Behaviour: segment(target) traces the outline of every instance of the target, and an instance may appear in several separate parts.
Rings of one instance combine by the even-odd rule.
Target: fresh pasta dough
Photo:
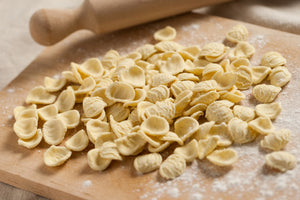
[[[253,66],[250,58],[256,52],[254,47],[248,40],[248,29],[239,23],[226,33],[226,38],[234,47],[229,47],[219,42],[212,41],[202,45],[184,46],[174,40],[177,34],[175,28],[168,26],[156,31],[153,35],[158,44],[145,44],[124,56],[115,50],[110,50],[101,58],[90,58],[81,63],[71,63],[70,70],[62,72],[60,80],[45,76],[43,86],[35,86],[29,93],[25,100],[28,106],[17,106],[14,110],[15,121],[13,128],[18,138],[18,144],[29,149],[37,147],[43,139],[49,147],[44,153],[44,163],[48,166],[60,166],[71,157],[72,151],[87,151],[87,163],[90,168],[97,171],[105,170],[112,162],[121,161],[127,156],[135,156],[133,166],[136,171],[143,174],[158,170],[160,176],[166,179],[173,179],[183,174],[188,162],[206,159],[216,166],[231,166],[238,161],[238,155],[235,150],[236,146],[230,147],[233,143],[244,144],[258,139],[261,147],[276,152],[266,155],[266,165],[284,171],[294,168],[296,163],[294,156],[282,151],[290,140],[292,135],[288,129],[276,129],[271,120],[278,117],[282,109],[279,101],[273,102],[292,77],[286,65],[287,61],[279,52],[271,51],[261,56],[260,66]],[[262,104],[254,100],[255,108],[249,107],[243,100],[252,96],[244,92],[253,87],[251,95]]]

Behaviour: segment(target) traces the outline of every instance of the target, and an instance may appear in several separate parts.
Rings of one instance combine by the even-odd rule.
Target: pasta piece
[[[192,95],[193,97],[193,92],[189,90],[185,90],[187,91],[184,91],[179,95],[176,97],[174,104],[175,102],[175,114],[176,116],[181,115],[183,110],[188,106],[191,101]]]
[[[226,147],[231,145],[232,144],[232,140],[228,127],[228,125],[224,123],[220,123],[222,124],[216,124],[212,126],[207,135],[210,137],[213,136],[217,136],[218,138],[218,140],[217,145],[219,146]]]
[[[82,151],[88,146],[89,142],[88,136],[87,136],[85,131],[82,129],[79,131],[66,141],[64,145],[70,150],[75,151]]]
[[[105,94],[106,88],[97,88],[91,93],[91,97],[99,97],[108,105],[106,106],[110,106],[115,103],[115,101],[108,98],[107,98]]]
[[[115,67],[116,67],[118,61],[120,57],[119,53],[117,51],[113,50],[109,50],[109,52],[108,50],[102,59],[101,62],[104,68],[104,69],[108,69],[109,70]]]
[[[145,155],[137,156],[134,160],[134,164],[133,164],[135,169],[140,173],[148,173],[153,171],[157,169],[158,169],[162,162],[162,156],[158,153],[150,153]]]
[[[254,66],[252,67],[251,68],[252,74],[252,78],[253,84],[258,84],[260,83],[268,76],[271,71],[270,67],[262,66]]]
[[[187,162],[192,162],[198,155],[198,142],[194,139],[187,144],[183,146],[179,147],[178,147],[174,150],[174,154],[178,154],[182,156],[186,161]]]
[[[207,139],[208,134],[213,126],[215,125],[215,122],[213,121],[209,121],[211,122],[206,122],[200,125],[198,131],[197,130],[193,137],[197,140]]]
[[[111,142],[115,140],[116,138],[115,134],[112,132],[102,132],[101,135],[99,135],[96,139],[94,144],[95,146],[95,148],[100,148],[103,144],[104,143],[108,141],[112,141]]]
[[[110,126],[113,132],[118,138],[128,135],[131,131],[133,127],[132,122],[129,120],[127,120],[119,122],[115,121],[112,115],[110,117]]]
[[[230,166],[234,164],[238,159],[238,156],[236,151],[232,149],[229,148],[227,149],[216,150],[211,153],[206,157],[209,161],[218,166]]]
[[[146,99],[151,102],[154,103],[157,101],[161,101],[166,99],[170,97],[170,93],[169,88],[164,85],[160,85],[160,86],[152,88],[148,91],[147,92]]]
[[[133,52],[129,53],[126,57],[127,58],[129,58],[135,61],[136,62],[141,60],[142,59],[142,55],[138,52]]]
[[[128,83],[134,87],[141,87],[145,86],[145,74],[144,70],[140,67],[136,66],[132,66],[127,69],[120,72],[119,79],[120,81]]]
[[[24,119],[21,119],[16,121],[13,126],[13,129],[17,136],[22,139],[28,139],[32,138],[36,134],[38,122],[36,118],[28,118]]]
[[[118,150],[121,154],[125,156],[136,155],[140,153],[143,150],[146,143],[146,142],[143,137],[139,132],[134,132],[126,136],[116,139],[115,142],[117,146]]]
[[[37,109],[26,109],[22,111],[19,111],[21,112],[17,115],[16,119],[17,121],[19,120],[31,118],[34,118],[38,120],[38,118]]]
[[[119,59],[116,69],[117,69],[117,72],[120,72],[129,68],[135,65],[135,63],[133,59],[127,58],[122,57],[122,58]]]
[[[212,79],[212,78],[214,75],[215,74],[218,72],[224,72],[223,68],[218,64],[213,63],[209,63],[211,64],[206,65],[204,69],[203,68],[202,76],[202,80],[208,80]]]
[[[66,90],[62,91],[58,97],[56,102],[55,103],[59,112],[64,112],[70,110],[74,107],[75,103],[75,98],[74,89],[73,91],[72,87],[68,87]]]
[[[38,107],[34,104],[31,105],[27,107],[21,106],[16,106],[13,111],[14,117],[17,121],[17,119],[19,114],[26,110],[32,110],[32,109],[34,110]]]
[[[88,121],[86,125],[86,128],[88,135],[89,138],[92,143],[95,143],[96,139],[104,133],[106,132],[110,132],[110,128],[108,123],[107,122],[103,122],[99,120],[95,119],[92,119]]]
[[[240,41],[242,42],[238,42],[237,46],[229,53],[229,56],[230,60],[234,60],[240,58],[249,58],[255,53],[255,49],[252,45],[245,41]]]
[[[183,72],[185,63],[184,62],[183,58],[180,55],[180,54],[175,53],[165,61],[164,61],[161,63],[159,68],[161,73],[165,73],[173,75],[175,75],[181,72]]]
[[[154,39],[158,41],[166,41],[175,39],[176,35],[176,31],[173,27],[167,26],[164,28],[159,30],[154,33]]]
[[[222,103],[228,107],[230,108],[235,105],[234,103],[228,100],[216,100],[221,103]]]
[[[42,130],[45,142],[50,145],[56,145],[60,144],[63,140],[65,136],[67,129],[67,128],[64,122],[60,119],[50,119],[44,123],[43,128]]]
[[[175,116],[175,104],[174,104],[172,99],[166,99],[166,100],[159,102],[157,102],[153,105],[146,108],[144,114],[144,119],[146,119],[150,117],[155,115],[160,116],[164,118],[170,123],[172,122],[172,120]]]
[[[219,95],[220,93],[220,99],[226,100],[230,101],[234,103],[237,103],[244,99],[245,99],[245,95],[240,91],[235,88],[235,86],[229,91],[225,91],[221,92],[220,90]]]
[[[148,147],[148,151],[152,153],[156,153],[164,151],[165,149],[169,147],[171,143],[167,141],[165,142],[161,144],[159,144],[161,145],[157,147],[153,147],[149,142]]]
[[[82,73],[87,76],[92,76],[93,78],[97,78],[102,76],[104,71],[102,64],[98,58],[92,58],[88,59],[83,63],[79,66],[78,70]]]
[[[45,77],[44,80],[45,89],[49,92],[56,92],[60,90],[64,87],[66,83],[66,79],[62,78],[64,79],[59,79],[59,80],[48,77]]]
[[[273,102],[275,103],[265,104],[260,104],[256,105],[255,110],[256,114],[259,116],[265,116],[271,119],[274,119],[280,114],[281,110],[281,103],[277,102]]]
[[[236,81],[235,86],[236,84],[237,88],[242,90],[249,89],[251,86],[253,82],[252,81],[252,72],[250,68],[245,66],[241,66],[237,69],[236,76]]]
[[[157,51],[155,47],[153,47],[155,46],[150,44],[147,44],[143,45],[144,46],[138,48],[137,51],[139,53],[142,55],[142,59],[145,60],[155,53]]]
[[[194,85],[193,89],[192,87],[193,92],[207,92],[212,91],[217,89],[217,82],[214,80],[205,80],[207,81],[202,81]]]
[[[169,125],[166,119],[162,117],[156,116],[152,116],[147,119],[141,124],[141,130],[142,130],[149,135],[154,136],[159,136],[167,134],[169,131]]]
[[[276,151],[283,149],[290,140],[290,131],[287,129],[282,129],[278,131],[275,131],[271,133],[264,137],[264,139],[260,141],[260,143],[261,147],[269,149]]]
[[[144,100],[145,100],[146,96],[146,92],[145,89],[135,89],[135,96],[133,100],[131,101],[127,101],[129,102],[124,103],[124,107],[135,106],[140,102]]]
[[[70,110],[65,112],[64,112],[58,115],[57,118],[62,120],[66,126],[68,128],[66,129],[71,129],[76,127],[79,123],[80,119],[80,115],[78,111],[76,110]]]
[[[183,142],[176,133],[169,131],[168,133],[160,138],[160,140],[164,141],[173,142],[177,142],[179,145],[183,145]]]
[[[72,71],[64,71],[63,70],[62,75],[67,82],[76,83],[80,83],[78,81],[74,76]]]
[[[132,86],[127,83],[121,82],[114,82],[106,89],[105,93],[106,97],[110,99],[115,101],[116,102],[123,102],[123,103],[130,100],[133,100],[135,96],[135,92]]]
[[[183,46],[173,41],[162,41],[160,42],[156,44],[155,43],[155,48],[160,51],[165,52],[172,52],[170,51],[175,52],[180,50],[184,47]]]
[[[32,138],[26,139],[19,138],[18,141],[18,145],[23,146],[29,149],[36,148],[34,147],[38,146],[42,139],[43,138],[41,129],[37,129],[37,132],[36,133]]]
[[[58,113],[58,109],[56,105],[55,104],[52,104],[45,106],[37,110],[39,116],[42,120],[46,121],[52,119],[56,117]]]
[[[249,127],[253,129],[255,131],[263,135],[267,135],[274,131],[274,127],[271,121],[268,117],[262,116],[264,117],[259,117],[253,120],[248,123]]]
[[[290,80],[291,78],[291,74],[286,67],[277,67],[273,69],[272,70],[268,78],[269,79],[271,84],[275,86],[282,87],[287,84]]]
[[[47,92],[46,88],[45,88],[41,86],[36,86],[38,87],[33,88],[28,95],[26,99],[26,103],[29,104],[50,104],[54,102],[56,98],[56,96],[51,94]]]
[[[218,137],[216,136],[212,136],[206,139],[202,139],[198,141],[198,149],[197,154],[198,152],[198,157],[200,160],[203,159],[209,154],[214,151],[215,147],[216,148],[218,144]]]
[[[179,137],[183,142],[189,138],[199,129],[199,125],[198,121],[191,117],[182,117],[178,119],[177,119],[175,123],[174,124],[174,131]]]
[[[89,76],[89,77],[83,79],[83,80],[80,87],[76,90],[75,89],[75,93],[77,96],[84,95],[90,92],[96,87],[96,83],[93,77]]]
[[[250,129],[248,127],[248,123],[238,118],[234,118],[230,120],[228,124],[228,129],[231,136],[234,142],[237,143],[242,144],[247,143],[253,141],[256,137],[256,133]]]
[[[110,141],[108,141],[104,142],[99,148],[100,150],[100,154],[101,158],[115,160],[122,160],[122,158],[119,153],[117,147],[117,146],[114,142]]]
[[[184,158],[181,155],[177,154],[172,154],[160,165],[159,172],[162,177],[166,179],[173,179],[181,175],[184,171],[186,167],[186,162]]]
[[[106,159],[101,157],[100,154],[100,149],[98,149],[94,148],[96,149],[91,149],[87,154],[88,161],[88,165],[89,165],[91,169],[98,171],[102,171],[106,169],[110,164],[112,160],[110,159]]]
[[[123,120],[127,119],[130,113],[130,109],[125,107],[124,107],[122,103],[116,103],[112,105],[108,107],[107,106],[106,112],[107,116],[108,116],[112,115],[115,120],[119,122],[123,121]]]
[[[181,73],[176,77],[181,81],[199,81],[199,77],[196,76],[192,73]]]
[[[241,24],[237,24],[239,25],[236,25],[229,30],[226,34],[226,39],[232,42],[237,43],[241,41],[245,41],[246,40],[248,36],[248,32],[247,28],[243,25]]]
[[[270,52],[265,53],[261,61],[261,65],[264,66],[270,67],[273,68],[280,66],[284,66],[286,64],[286,60],[281,54],[277,52],[272,51]]]
[[[230,89],[237,83],[238,79],[236,74],[231,72],[226,72],[224,73],[220,71],[218,72],[217,72],[213,75],[212,79],[216,81],[217,85],[216,89],[219,90],[226,90]]]
[[[186,90],[190,90],[195,87],[195,83],[192,81],[177,81],[172,84],[170,89],[172,94],[176,97],[175,98],[184,91]]]
[[[250,62],[249,59],[245,58],[237,58],[239,59],[234,59],[236,60],[232,61],[231,66],[231,70],[235,71],[235,72],[240,68],[238,67],[242,67],[243,66],[248,68],[250,66]]]
[[[106,89],[107,87],[113,83],[113,80],[111,78],[105,77],[101,76],[103,77],[97,78],[96,79],[96,84],[95,88],[92,93],[98,88]]]
[[[232,68],[230,64],[230,60],[227,58],[225,59],[224,59],[220,62],[220,66],[223,68],[224,72],[231,72],[232,70]]]
[[[67,160],[71,157],[72,152],[66,148],[65,147],[57,146],[52,145],[52,146],[45,151],[44,156],[44,163],[48,166],[53,167],[62,165]]]
[[[296,165],[296,157],[291,154],[287,152],[281,151],[276,151],[278,152],[273,152],[265,156],[266,164],[270,167],[278,170],[282,172],[286,172],[288,170],[292,170]]]
[[[183,59],[184,57],[184,60],[190,59],[191,60],[195,60],[201,51],[201,49],[197,46],[191,46],[189,47],[184,47],[183,49],[179,50],[179,52],[182,57]]]
[[[218,43],[214,42],[212,43],[206,44],[202,49],[199,55],[201,56],[205,56],[206,59],[211,62],[217,62],[221,60],[224,57],[226,50],[225,46],[221,43]]]
[[[197,76],[201,75],[204,69],[206,64],[209,64],[210,62],[206,60],[202,59],[195,59],[195,61],[193,62],[189,59],[185,61],[185,71],[193,74]],[[203,64],[204,66],[202,66]]]
[[[197,93],[194,97],[190,104],[192,106],[193,106],[200,103],[201,104],[205,104],[207,105],[212,103],[217,100],[220,96],[218,92],[214,91],[210,91],[206,93],[201,94],[203,93]]]
[[[234,116],[244,121],[248,122],[254,119],[255,117],[255,113],[254,109],[253,109],[249,107],[239,105],[235,105],[233,109],[233,112]]]
[[[227,107],[227,106],[220,102],[214,102],[207,106],[206,113],[205,117],[210,121],[214,121],[217,123],[227,122],[231,120],[233,118],[233,114],[230,108]]]
[[[164,85],[168,86],[169,85],[176,80],[176,77],[170,74],[164,73],[159,73],[161,74],[154,75],[152,78],[151,86],[154,87],[161,86],[159,85]]]
[[[155,148],[159,148],[162,145],[163,141],[161,141],[161,136],[154,136],[147,134],[142,130],[140,131],[139,132],[139,133],[146,142],[150,144],[148,145],[150,145]]]
[[[185,111],[183,113],[184,116],[189,116],[195,113],[200,111],[202,112],[206,110],[207,106],[208,105],[201,103],[199,103],[191,107]]]
[[[254,97],[259,101],[263,103],[269,103],[273,101],[277,96],[281,90],[281,88],[276,86],[263,84],[261,84],[256,86],[255,86],[252,91]]]
[[[85,97],[83,100],[83,105],[82,103],[84,114],[87,117],[95,117],[99,115],[104,109],[107,105],[100,97]]]

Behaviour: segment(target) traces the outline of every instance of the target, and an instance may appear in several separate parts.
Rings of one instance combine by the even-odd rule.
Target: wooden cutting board
[[[81,62],[90,57],[103,56],[105,52],[111,49],[116,49],[123,55],[146,43],[154,43],[152,36],[154,31],[167,25],[171,25],[177,29],[177,36],[176,41],[184,45],[203,45],[212,41],[223,42],[225,34],[231,27],[240,22],[217,17],[194,14],[187,14],[101,36],[96,36],[86,31],[78,32],[57,45],[45,48],[19,76],[0,93],[0,103],[1,107],[0,118],[1,133],[0,142],[0,181],[22,188],[52,199],[184,199],[300,199],[300,166],[299,162],[300,152],[300,138],[299,134],[300,106],[299,99],[300,87],[300,36],[248,24],[245,24],[250,33],[248,41],[256,48],[256,53],[251,60],[254,65],[258,65],[263,53],[273,50],[278,51],[288,60],[287,67],[293,75],[292,79],[276,100],[282,103],[283,111],[273,124],[279,128],[288,128],[292,131],[291,142],[287,145],[286,150],[293,153],[298,158],[298,164],[295,169],[284,174],[270,170],[264,164],[265,151],[259,148],[257,142],[250,144],[233,147],[239,152],[240,160],[230,168],[215,167],[207,161],[195,161],[187,167],[186,172],[180,177],[172,181],[163,181],[156,172],[141,176],[135,172],[132,166],[133,158],[129,157],[121,162],[114,161],[108,169],[101,173],[91,170],[87,164],[86,152],[74,153],[69,161],[62,166],[53,168],[45,166],[43,162],[43,154],[48,146],[44,142],[32,151],[17,145],[17,138],[12,129],[14,121],[12,115],[13,108],[18,105],[23,105],[26,96],[32,87],[43,84],[43,76],[55,76],[68,69],[70,62]],[[253,98],[250,91],[245,91],[249,100],[242,104],[253,106]]]

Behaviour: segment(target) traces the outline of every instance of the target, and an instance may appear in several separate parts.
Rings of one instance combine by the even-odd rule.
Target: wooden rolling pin
[[[140,24],[154,20],[182,13],[204,6],[230,1],[231,0],[85,0],[82,5],[78,8],[66,10],[44,9],[39,10],[32,15],[30,22],[30,29],[31,35],[35,41],[43,45],[51,45],[56,43],[75,31],[82,29],[87,29],[92,31],[97,34],[104,33]]]

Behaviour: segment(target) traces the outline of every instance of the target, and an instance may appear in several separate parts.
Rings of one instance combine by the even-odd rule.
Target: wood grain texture
[[[17,138],[12,129],[14,121],[12,114],[13,108],[18,105],[23,105],[26,96],[32,87],[42,84],[44,76],[52,76],[60,74],[64,70],[69,69],[69,62],[81,62],[90,57],[103,56],[105,52],[111,49],[116,49],[123,55],[146,43],[154,43],[152,36],[154,31],[167,25],[171,25],[177,29],[177,36],[176,41],[184,45],[203,45],[211,41],[223,42],[226,31],[239,22],[217,17],[194,14],[186,14],[144,25],[100,36],[96,36],[86,31],[82,31],[75,33],[65,40],[53,46],[44,49],[21,74],[0,93],[0,103],[2,107],[0,114],[1,137],[0,142],[0,181],[20,188],[53,199],[138,199],[144,195],[144,199],[150,199],[155,196],[161,199],[174,199],[168,192],[158,193],[154,190],[156,183],[166,189],[169,183],[172,187],[172,182],[168,183],[161,179],[157,172],[141,176],[136,173],[132,166],[133,158],[129,157],[121,162],[114,161],[108,169],[101,173],[91,170],[87,164],[86,151],[73,154],[71,158],[64,166],[52,168],[45,166],[43,162],[43,153],[49,146],[43,143],[33,150],[29,150],[17,145]],[[204,190],[202,194],[203,199],[254,199],[260,197],[267,199],[300,199],[300,192],[291,187],[284,190],[276,190],[275,183],[277,177],[286,175],[270,172],[264,165],[263,156],[266,152],[258,150],[257,161],[250,163],[254,160],[246,154],[231,168],[215,168],[205,161],[201,162],[196,161],[197,167],[191,180],[187,182],[178,180],[176,186],[180,192],[177,199],[192,199],[192,186],[200,183]],[[296,133],[299,127],[297,124],[300,118],[299,113],[295,108],[300,108],[298,97],[300,78],[298,66],[300,62],[299,51],[300,36],[277,31],[248,24],[245,24],[250,33],[249,42],[256,47],[257,52],[252,59],[252,63],[258,64],[263,53],[272,50],[281,52],[288,60],[287,68],[293,73],[293,80],[283,89],[283,93],[277,99],[283,103],[283,111],[280,118],[274,124],[283,128],[288,128]],[[226,184],[226,175],[231,173],[241,174],[253,170],[257,169],[249,184],[249,190],[245,184],[245,189],[233,188],[228,193],[214,190],[214,181],[224,179]],[[299,137],[292,133],[292,140],[286,149],[298,153],[295,157],[299,157]],[[299,187],[300,181],[299,166],[290,173],[289,183]],[[268,189],[272,190],[272,196],[266,196],[261,193],[261,184],[268,184]],[[249,160],[250,164],[243,168],[245,160]],[[88,187],[84,184],[88,179],[92,184]],[[191,173],[191,166],[187,166],[187,173]],[[252,104],[254,99],[250,99],[246,104]],[[289,121],[280,120],[287,116]],[[218,173],[212,173],[208,170],[214,171]]]

